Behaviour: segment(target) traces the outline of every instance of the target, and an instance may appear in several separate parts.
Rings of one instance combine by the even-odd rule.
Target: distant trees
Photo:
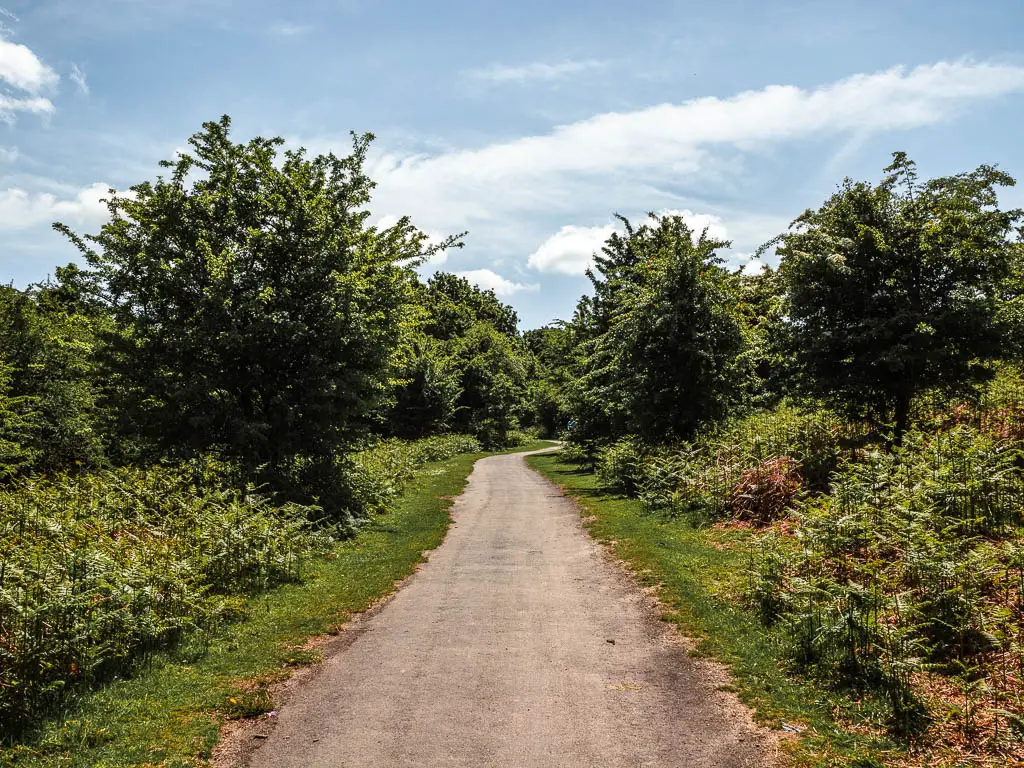
[[[438,273],[416,291],[420,326],[413,337],[412,351],[402,372],[394,406],[387,414],[387,423],[394,434],[410,437],[419,436],[445,429],[476,435],[486,445],[502,445],[509,433],[532,420],[527,412],[528,390],[527,376],[532,364],[532,356],[519,335],[515,310],[499,301],[493,291],[477,289],[465,279],[449,273]]]
[[[1005,331],[999,326],[1000,290],[1011,273],[1016,245],[1010,240],[1023,212],[998,208],[997,188],[1014,184],[1012,177],[988,165],[971,172],[919,182],[914,163],[898,152],[879,186],[848,180],[820,209],[807,211],[795,221],[793,230],[777,239],[787,299],[788,326],[796,359],[810,388],[852,416],[894,426],[897,441],[907,428],[912,398],[926,387],[961,393],[988,373],[987,363],[1004,353]]]
[[[669,215],[637,228],[621,218],[622,231],[609,237],[590,274],[593,292],[580,300],[571,322],[530,333],[527,338],[545,366],[544,381],[559,382],[559,396],[546,398],[571,425],[571,439],[592,447],[633,434],[652,444],[684,438],[730,412],[765,406],[785,398],[816,397],[898,440],[908,427],[913,399],[926,390],[964,396],[992,373],[995,361],[1024,358],[1024,248],[1020,236],[1024,212],[999,208],[998,191],[1015,180],[993,167],[919,182],[914,163],[898,152],[880,184],[847,181],[820,208],[803,213],[789,230],[762,248],[776,246],[781,265],[752,275],[726,269],[717,253],[728,244],[691,231],[683,220]]]

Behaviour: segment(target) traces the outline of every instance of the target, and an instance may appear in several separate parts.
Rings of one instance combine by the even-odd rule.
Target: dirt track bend
[[[642,593],[581,529],[578,510],[551,484],[527,467],[520,454],[485,458],[476,465],[468,487],[452,509],[455,522],[443,545],[383,609],[356,624],[357,638],[293,692],[268,735],[248,760],[251,768],[434,768],[442,766],[531,768],[765,766],[772,748],[771,736],[751,725],[748,713],[730,696],[715,690],[724,680],[713,668],[690,660]]]

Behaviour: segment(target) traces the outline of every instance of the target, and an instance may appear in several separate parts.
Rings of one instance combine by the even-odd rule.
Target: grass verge
[[[736,694],[755,711],[759,723],[781,730],[784,723],[801,729],[795,738],[784,740],[784,748],[792,766],[869,768],[897,761],[904,751],[884,737],[877,724],[884,715],[873,702],[855,700],[841,692],[825,690],[788,674],[783,665],[782,637],[764,628],[756,617],[743,608],[742,601],[750,559],[750,532],[742,529],[696,528],[683,521],[674,521],[644,513],[641,502],[604,491],[596,477],[554,454],[531,456],[526,461],[577,501],[588,516],[588,527],[595,538],[611,547],[616,556],[624,560],[646,586],[658,585],[666,611],[665,620],[677,624],[684,633],[698,641],[693,654],[717,659],[731,670]]]
[[[130,679],[114,682],[80,700],[65,716],[49,720],[21,743],[0,751],[0,768],[49,768],[56,765],[72,768],[180,768],[206,765],[225,719],[255,716],[274,709],[267,686],[288,676],[289,668],[318,661],[318,656],[300,649],[309,637],[338,631],[337,626],[391,592],[421,562],[424,552],[439,545],[447,532],[451,500],[461,492],[475,461],[486,454],[466,454],[423,467],[391,512],[375,517],[353,540],[338,545],[329,555],[308,565],[303,583],[284,586],[240,603],[243,618],[210,637],[194,636],[172,651],[156,655]],[[541,441],[508,452],[546,448],[552,443]]]

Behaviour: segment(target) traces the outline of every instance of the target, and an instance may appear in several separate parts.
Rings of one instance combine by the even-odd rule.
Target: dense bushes
[[[894,720],[901,728],[914,725],[913,716],[922,714],[929,686],[926,676],[943,674],[959,688],[985,678],[986,733],[971,735],[991,740],[1013,732],[1004,712],[1019,709],[1022,680],[1006,672],[1024,666],[1019,637],[1021,624],[1022,542],[1019,528],[1024,508],[1020,446],[962,425],[940,434],[909,433],[903,447],[890,453],[873,451],[843,466],[834,477],[832,494],[802,503],[794,523],[799,539],[786,539],[773,532],[763,536],[755,559],[751,598],[765,620],[785,627],[794,661],[828,681],[864,688],[879,688],[891,704]],[[947,710],[950,702],[933,701],[933,715],[945,722],[963,718]]]
[[[888,706],[893,730],[919,736],[926,729],[935,744],[968,744],[979,751],[1021,760],[1024,728],[1018,714],[1024,701],[1024,647],[1019,640],[1024,618],[1024,464],[1018,411],[1023,381],[1008,367],[971,400],[939,412],[920,403],[917,428],[905,434],[900,447],[872,443],[866,430],[847,424],[830,412],[782,406],[713,425],[692,441],[671,446],[651,446],[631,436],[596,452],[595,471],[608,489],[641,497],[648,510],[697,522],[740,520],[757,524],[746,599],[750,607],[785,639],[784,652],[795,669],[842,689],[877,694]],[[572,452],[581,461],[587,454],[577,446]]]
[[[207,627],[238,606],[228,597],[298,577],[301,557],[327,544],[326,537],[311,530],[303,508],[273,506],[258,496],[193,486],[183,473],[165,469],[123,470],[79,477],[59,476],[49,480],[24,480],[0,494],[0,715],[6,729],[25,724],[69,690],[87,686],[190,628]]]
[[[825,410],[802,410],[787,405],[714,425],[692,441],[669,446],[651,447],[636,438],[625,438],[597,452],[597,472],[605,484],[621,493],[638,494],[649,508],[673,516],[696,514],[705,519],[718,519],[732,515],[753,516],[766,522],[784,513],[800,491],[821,492],[828,488],[829,476],[839,462],[847,430],[836,416]],[[782,506],[769,504],[768,497],[783,498]]]
[[[240,596],[300,577],[305,558],[329,548],[333,537],[351,532],[363,519],[387,506],[423,464],[480,449],[474,438],[447,435],[410,443],[394,440],[382,441],[351,457],[351,494],[359,506],[349,510],[339,526],[313,525],[323,517],[321,509],[288,504],[279,507],[262,495],[220,487],[220,478],[233,471],[218,461],[197,460],[177,468],[125,469],[82,475],[24,479],[0,492],[0,721],[9,736],[68,695],[130,668],[133,662],[185,633],[210,629],[245,610]]]

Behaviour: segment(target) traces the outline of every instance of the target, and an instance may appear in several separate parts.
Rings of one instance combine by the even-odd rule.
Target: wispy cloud
[[[536,62],[515,66],[511,66],[495,64],[487,67],[465,71],[463,76],[473,81],[491,84],[517,84],[538,81],[558,81],[586,71],[606,67],[606,62],[595,60],[566,60],[553,63]]]
[[[69,78],[75,83],[81,93],[87,95],[90,93],[90,89],[88,85],[86,75],[82,69],[76,64],[72,64],[72,71]]]
[[[303,25],[285,22],[277,22],[269,27],[269,32],[274,35],[285,37],[291,37],[300,36],[309,33],[313,28],[308,25]]]
[[[555,217],[579,224],[616,210],[681,207],[683,200],[664,190],[688,185],[697,190],[731,182],[745,157],[778,145],[812,139],[909,130],[949,121],[977,103],[1024,92],[1024,67],[964,60],[857,75],[812,89],[778,84],[724,98],[712,97],[662,104],[634,111],[605,113],[534,135],[472,149],[425,155],[376,154],[371,172],[378,184],[374,205],[380,212],[409,213],[419,225],[440,231],[470,230],[475,240],[482,235],[505,251],[530,254],[529,238],[546,236],[536,228]],[[751,250],[776,232],[744,233],[752,242],[736,239],[739,250]],[[563,246],[582,233],[562,234]],[[579,262],[551,257],[548,263],[574,264]],[[535,265],[547,258],[546,252],[534,257]]]

